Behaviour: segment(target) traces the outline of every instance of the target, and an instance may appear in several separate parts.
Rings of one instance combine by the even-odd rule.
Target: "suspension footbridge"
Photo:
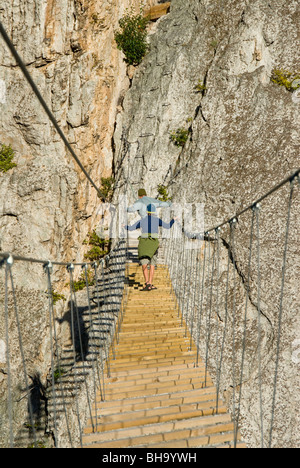
[[[0,252],[1,318],[3,333],[1,340],[1,409],[1,435],[7,447],[41,446],[46,433],[53,447],[232,447],[246,447],[242,429],[247,421],[247,398],[254,404],[257,446],[275,448],[286,427],[278,394],[290,390],[282,387],[287,344],[283,342],[284,323],[297,300],[290,292],[290,285],[297,281],[298,261],[295,246],[298,240],[290,237],[291,229],[297,232],[300,168],[287,175],[269,191],[228,219],[202,233],[187,233],[178,225],[182,235],[171,237],[163,242],[164,262],[157,269],[157,290],[141,292],[141,273],[126,239],[119,239],[109,254],[98,263],[72,263],[26,256],[16,252]],[[46,387],[41,385],[38,375],[33,375],[30,351],[24,347],[24,325],[22,320],[27,308],[17,282],[17,274],[20,264],[33,265],[40,270],[47,313],[43,320],[47,321],[49,369]],[[262,222],[273,213],[270,207],[274,194],[281,196],[282,212],[277,217],[280,236],[276,272],[270,269],[260,247],[268,235]],[[0,32],[48,116],[73,157],[93,187],[101,194],[73,151],[0,23]],[[69,301],[64,317],[58,315],[53,298],[53,278],[59,268],[69,283]],[[263,300],[264,287],[271,271],[277,288],[273,298],[274,319],[272,323],[266,312]],[[81,268],[87,286],[80,294],[76,293],[74,283]],[[87,268],[94,270],[94,285],[89,284]],[[63,335],[59,327],[65,320],[70,332]],[[241,242],[245,245],[247,254],[241,250]],[[46,409],[42,412],[41,401]]]

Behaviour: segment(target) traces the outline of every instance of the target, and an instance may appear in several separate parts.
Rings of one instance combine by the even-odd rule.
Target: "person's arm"
[[[154,204],[155,206],[159,208],[160,207],[164,208],[171,207],[172,203],[173,202],[167,202],[152,198],[149,198],[149,203]]]
[[[172,203],[173,202],[169,202],[159,201],[159,203],[158,207],[166,207],[164,208],[168,207],[171,207]]]
[[[137,229],[140,229],[141,225],[140,227],[140,221],[138,221],[131,226],[124,226],[125,229],[129,231],[133,231]]]
[[[139,200],[135,202],[132,206],[127,208],[127,212],[128,212],[132,213],[140,210],[142,206],[141,202]]]
[[[173,225],[175,221],[175,219],[173,219],[168,223],[160,219],[159,220],[159,226],[161,226],[166,229],[170,229]]]

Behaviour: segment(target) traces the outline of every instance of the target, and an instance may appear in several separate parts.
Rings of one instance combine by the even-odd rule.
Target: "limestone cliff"
[[[299,1],[234,0],[224,1],[172,0],[170,15],[160,19],[152,36],[150,52],[136,72],[131,88],[123,102],[124,112],[118,115],[115,139],[117,148],[116,155],[121,154],[126,170],[121,177],[135,189],[144,186],[153,197],[159,184],[165,185],[174,202],[205,203],[205,230],[216,226],[256,200],[299,167],[299,100],[293,99],[291,92],[271,81],[272,69],[286,70],[294,73],[299,71]],[[278,324],[279,298],[289,187],[271,196],[263,205],[260,214],[260,278],[261,282],[260,317],[262,327],[263,381],[267,395],[263,403],[265,414],[269,416],[274,368],[274,340]],[[292,359],[293,345],[299,336],[299,290],[296,279],[299,275],[299,201],[299,191],[296,192],[292,209],[288,267],[282,335],[282,350],[284,357],[280,369],[275,446],[296,446],[300,444],[296,428],[299,423],[299,401],[295,391],[299,388],[299,368]],[[258,324],[257,297],[257,251],[255,250],[251,273],[249,336],[245,383],[245,396],[242,421],[243,435],[250,446],[260,446],[259,414],[260,404],[257,398],[257,328]],[[237,319],[239,323],[236,352],[240,352],[244,303],[244,284],[247,277],[251,215],[239,218],[236,230],[236,265],[238,282],[236,300]],[[222,230],[222,293],[225,294],[227,248],[230,243],[229,227]],[[227,369],[227,381],[222,383],[224,395],[230,396],[232,389],[230,340],[228,340],[226,353]],[[175,146],[169,135],[180,128],[186,131],[187,140],[183,146]],[[224,327],[224,315],[220,315],[219,323]],[[211,366],[213,371],[215,363],[212,351]],[[199,289],[199,284],[194,280],[193,286]],[[229,293],[232,301],[233,291],[232,285]],[[133,198],[130,186],[128,196]],[[217,333],[213,327],[212,336]]]
[[[117,49],[114,39],[114,32],[118,25],[118,21],[129,5],[140,3],[127,0],[6,0],[0,4],[0,18],[8,34],[54,116],[83,165],[97,185],[101,186],[101,177],[111,176],[113,152],[111,143],[118,103],[130,83],[122,54]],[[11,145],[15,155],[14,162],[18,165],[6,173],[0,172],[0,250],[28,257],[65,261],[82,261],[86,247],[83,242],[88,232],[95,227],[100,200],[66,149],[11,55],[2,38],[0,38],[0,144]],[[46,277],[40,265],[19,262],[14,268],[14,277],[21,316],[24,345],[30,362],[28,373],[39,375],[41,385],[45,386],[50,364],[49,332],[47,321]],[[7,390],[4,385],[6,372],[6,362],[0,362],[0,400],[1,444],[5,442],[7,424],[6,409]],[[55,269],[53,287],[67,294],[65,268]],[[16,409],[16,421],[24,422],[26,410],[25,400],[20,397],[20,389],[14,388],[14,399],[21,402]],[[23,371],[17,347],[13,351],[15,357],[13,373],[19,374]],[[4,319],[1,315],[0,335],[1,347],[5,345]],[[3,268],[1,274],[1,314],[3,309]],[[14,329],[11,336],[12,342],[18,341]],[[5,361],[5,353],[1,352],[1,361]],[[10,309],[13,330],[13,309]]]

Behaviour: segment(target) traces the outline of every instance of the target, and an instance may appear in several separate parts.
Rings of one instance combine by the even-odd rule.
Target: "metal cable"
[[[101,317],[100,300],[100,296],[98,280],[97,265],[98,264],[94,263],[94,278],[96,289],[97,310],[97,314],[99,329],[98,333],[99,333],[100,344],[104,343],[104,334]],[[99,378],[99,386],[101,398],[102,401],[106,400],[105,399],[105,392],[104,375],[104,371],[103,358],[101,346],[100,347],[100,359],[101,369],[102,383],[100,377]],[[106,350],[106,346],[104,346],[104,350],[106,359],[107,359]]]
[[[245,306],[244,318],[243,325],[244,323],[243,330],[242,352],[241,363],[241,367],[239,385],[239,392],[237,414],[236,419],[237,423],[237,427],[239,427],[239,423],[241,403],[242,396],[243,378],[245,358],[246,346],[247,323],[247,319],[248,305],[250,293],[250,274],[251,270],[252,250],[253,244],[254,224],[255,210],[252,211],[252,216],[250,234],[249,256],[248,261],[248,268],[247,281],[245,287],[246,291]]]
[[[76,347],[75,334],[74,311],[73,296],[75,293],[74,288],[73,275],[73,271],[74,267],[71,263],[67,268],[69,272],[70,280],[70,301],[71,323],[71,328],[72,348],[73,354],[74,376],[74,388],[76,407],[76,412],[78,424],[80,445],[82,449],[82,431],[80,417],[79,412],[78,393],[78,389],[76,375]]]
[[[237,432],[238,430],[236,422],[236,404],[235,400],[236,382],[235,374],[236,356],[236,341],[235,337],[236,317],[236,267],[235,244],[235,234],[236,220],[234,219],[230,224],[230,242],[232,258],[233,270],[233,287],[232,310],[232,382],[233,394],[232,401],[233,405],[232,408],[234,427],[234,448],[236,448],[237,438]]]
[[[250,211],[253,207],[258,205],[276,191],[289,182],[292,182],[295,178],[300,176],[300,169],[294,172],[294,173],[283,180],[269,191],[249,205],[237,213],[237,214],[230,218],[224,221],[220,224],[214,227],[207,230],[206,229],[206,233],[208,233],[216,230],[217,229],[221,228],[232,221],[232,220],[236,218],[237,219],[243,214],[248,211]]]
[[[218,369],[219,357],[219,323],[220,319],[219,308],[219,295],[220,273],[220,229],[216,229],[217,241],[217,268],[216,266],[217,274],[217,278],[216,305],[216,358],[216,369]],[[216,412],[218,415],[218,394],[217,392],[216,399]]]
[[[256,222],[256,229],[257,251],[257,303],[258,325],[258,338],[257,336],[258,344],[258,371],[259,393],[260,421],[261,441],[261,448],[264,448],[264,428],[263,407],[262,384],[262,364],[261,341],[262,332],[261,327],[261,321],[260,298],[261,283],[260,266],[260,237],[259,214],[259,204],[254,207]]]
[[[96,401],[96,394],[97,388],[95,374],[95,362],[96,358],[95,339],[93,322],[92,317],[91,305],[89,289],[89,284],[87,270],[87,266],[86,264],[82,267],[84,271],[85,283],[87,294],[88,305],[89,325],[89,330],[91,337],[92,343],[91,350],[92,372],[94,391],[94,401]],[[92,421],[93,431],[97,431],[97,409],[96,407],[95,416],[96,424],[94,424]],[[89,353],[89,350],[86,351]],[[93,422],[93,417],[92,420]]]
[[[277,391],[278,375],[279,362],[280,344],[282,323],[283,309],[283,297],[284,293],[285,281],[287,262],[287,257],[288,243],[290,223],[291,210],[295,183],[295,179],[290,181],[290,189],[287,212],[287,217],[285,233],[285,240],[283,258],[282,271],[282,275],[280,299],[277,334],[276,347],[276,354],[275,367],[273,389],[272,405],[271,414],[270,432],[269,441],[269,448],[271,448],[272,444],[273,429],[275,409],[276,395]]]
[[[56,389],[54,373],[54,364],[53,341],[53,333],[52,329],[53,319],[53,298],[51,281],[50,274],[50,268],[48,265],[47,272],[47,289],[48,293],[49,327],[50,348],[51,352],[51,371],[52,393],[53,408],[54,430],[54,440],[55,446],[56,448],[58,443],[57,430],[57,412],[56,393]],[[57,372],[60,372],[59,368]]]
[[[225,341],[227,332],[228,314],[228,303],[229,285],[229,281],[230,259],[230,253],[228,249],[227,262],[226,287],[225,298],[225,310],[224,325],[222,341],[221,348],[219,366],[217,369],[216,373],[217,377],[216,380],[217,398],[217,402],[219,401],[220,389],[221,379],[222,369],[223,357],[225,345]]]
[[[203,304],[204,291],[205,277],[206,257],[206,243],[205,241],[204,248],[204,256],[203,260],[202,277],[202,281],[200,291],[201,289],[200,296],[200,305],[198,313],[198,318],[197,337],[197,352],[196,365],[198,368],[199,362],[200,347],[201,327],[202,320]]]
[[[8,303],[8,284],[9,272],[11,268],[11,264],[7,260],[5,268],[5,308],[4,306],[5,314],[5,327],[6,349],[6,357],[7,379],[7,392],[8,396],[7,403],[8,412],[9,430],[9,443],[11,449],[14,445],[13,426],[13,415],[12,392],[12,381],[10,361],[10,351],[9,330],[9,326]]]
[[[32,404],[31,397],[31,391],[28,380],[26,363],[22,336],[20,323],[15,289],[14,284],[12,272],[12,264],[10,264],[9,273],[12,292],[14,307],[15,317],[17,328],[18,334],[18,338],[23,369],[25,386],[26,392],[28,396],[28,407],[29,413],[30,427],[33,433],[34,447],[38,446],[37,445],[36,430],[34,420]]]
[[[53,304],[52,282],[51,279],[52,270],[52,266],[51,262],[44,265],[44,270],[47,276],[49,303],[49,316],[52,316],[53,324],[53,331],[54,341],[56,349],[56,366],[58,373],[58,383],[63,405],[63,409],[65,417],[68,436],[71,447],[73,448],[73,444],[67,411],[65,394],[63,386],[61,377],[62,367],[60,360],[60,355],[56,327],[56,322]],[[60,438],[56,437],[57,446],[59,446],[59,439]]]

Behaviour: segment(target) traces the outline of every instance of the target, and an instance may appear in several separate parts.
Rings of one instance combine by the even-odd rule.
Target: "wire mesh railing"
[[[290,321],[296,319],[299,313],[299,289],[296,284],[299,273],[299,223],[298,219],[299,197],[299,171],[265,197],[235,217],[203,234],[185,232],[183,227],[178,224],[164,244],[166,262],[169,267],[176,302],[192,338],[197,344],[199,359],[205,362],[206,372],[212,376],[217,388],[217,400],[222,399],[226,401],[233,417],[236,436],[239,426],[254,446],[271,448],[291,443],[293,430],[293,409],[290,404],[292,390],[285,381],[286,375],[290,377],[295,370],[291,357],[291,341],[296,337],[297,329],[290,331]],[[274,208],[276,212],[276,228],[274,224]],[[291,440],[284,441],[288,432]]]
[[[114,353],[114,346],[126,301],[126,240],[120,240],[112,251],[98,264],[67,264],[17,257],[19,260],[9,254],[0,254],[2,268],[0,273],[2,327],[1,334],[5,339],[1,341],[3,347],[0,359],[3,378],[1,384],[1,392],[4,397],[1,401],[1,445],[5,447],[76,447],[81,445],[81,435],[85,419],[89,418],[94,429],[97,430],[97,406],[93,407],[97,392],[105,400],[104,372],[109,372],[111,357]],[[44,308],[41,312],[43,318],[32,316],[31,324],[24,323],[24,317],[28,316],[25,309],[32,306],[30,296],[27,302],[22,301],[21,296],[25,291],[15,285],[14,272],[18,267],[17,262],[35,262],[41,264],[41,272],[44,276],[44,289],[40,292],[44,300]],[[64,309],[57,310],[53,288],[54,268],[67,268],[67,275],[69,279],[69,294]],[[26,327],[38,328],[37,319],[44,320],[47,333],[37,345],[39,352],[34,352],[34,344],[30,340],[38,340],[38,335],[29,333]],[[81,267],[85,288],[76,292],[75,272]],[[44,376],[40,373],[32,359],[38,355],[43,364]],[[92,286],[88,276],[88,266],[94,270],[94,278]]]

